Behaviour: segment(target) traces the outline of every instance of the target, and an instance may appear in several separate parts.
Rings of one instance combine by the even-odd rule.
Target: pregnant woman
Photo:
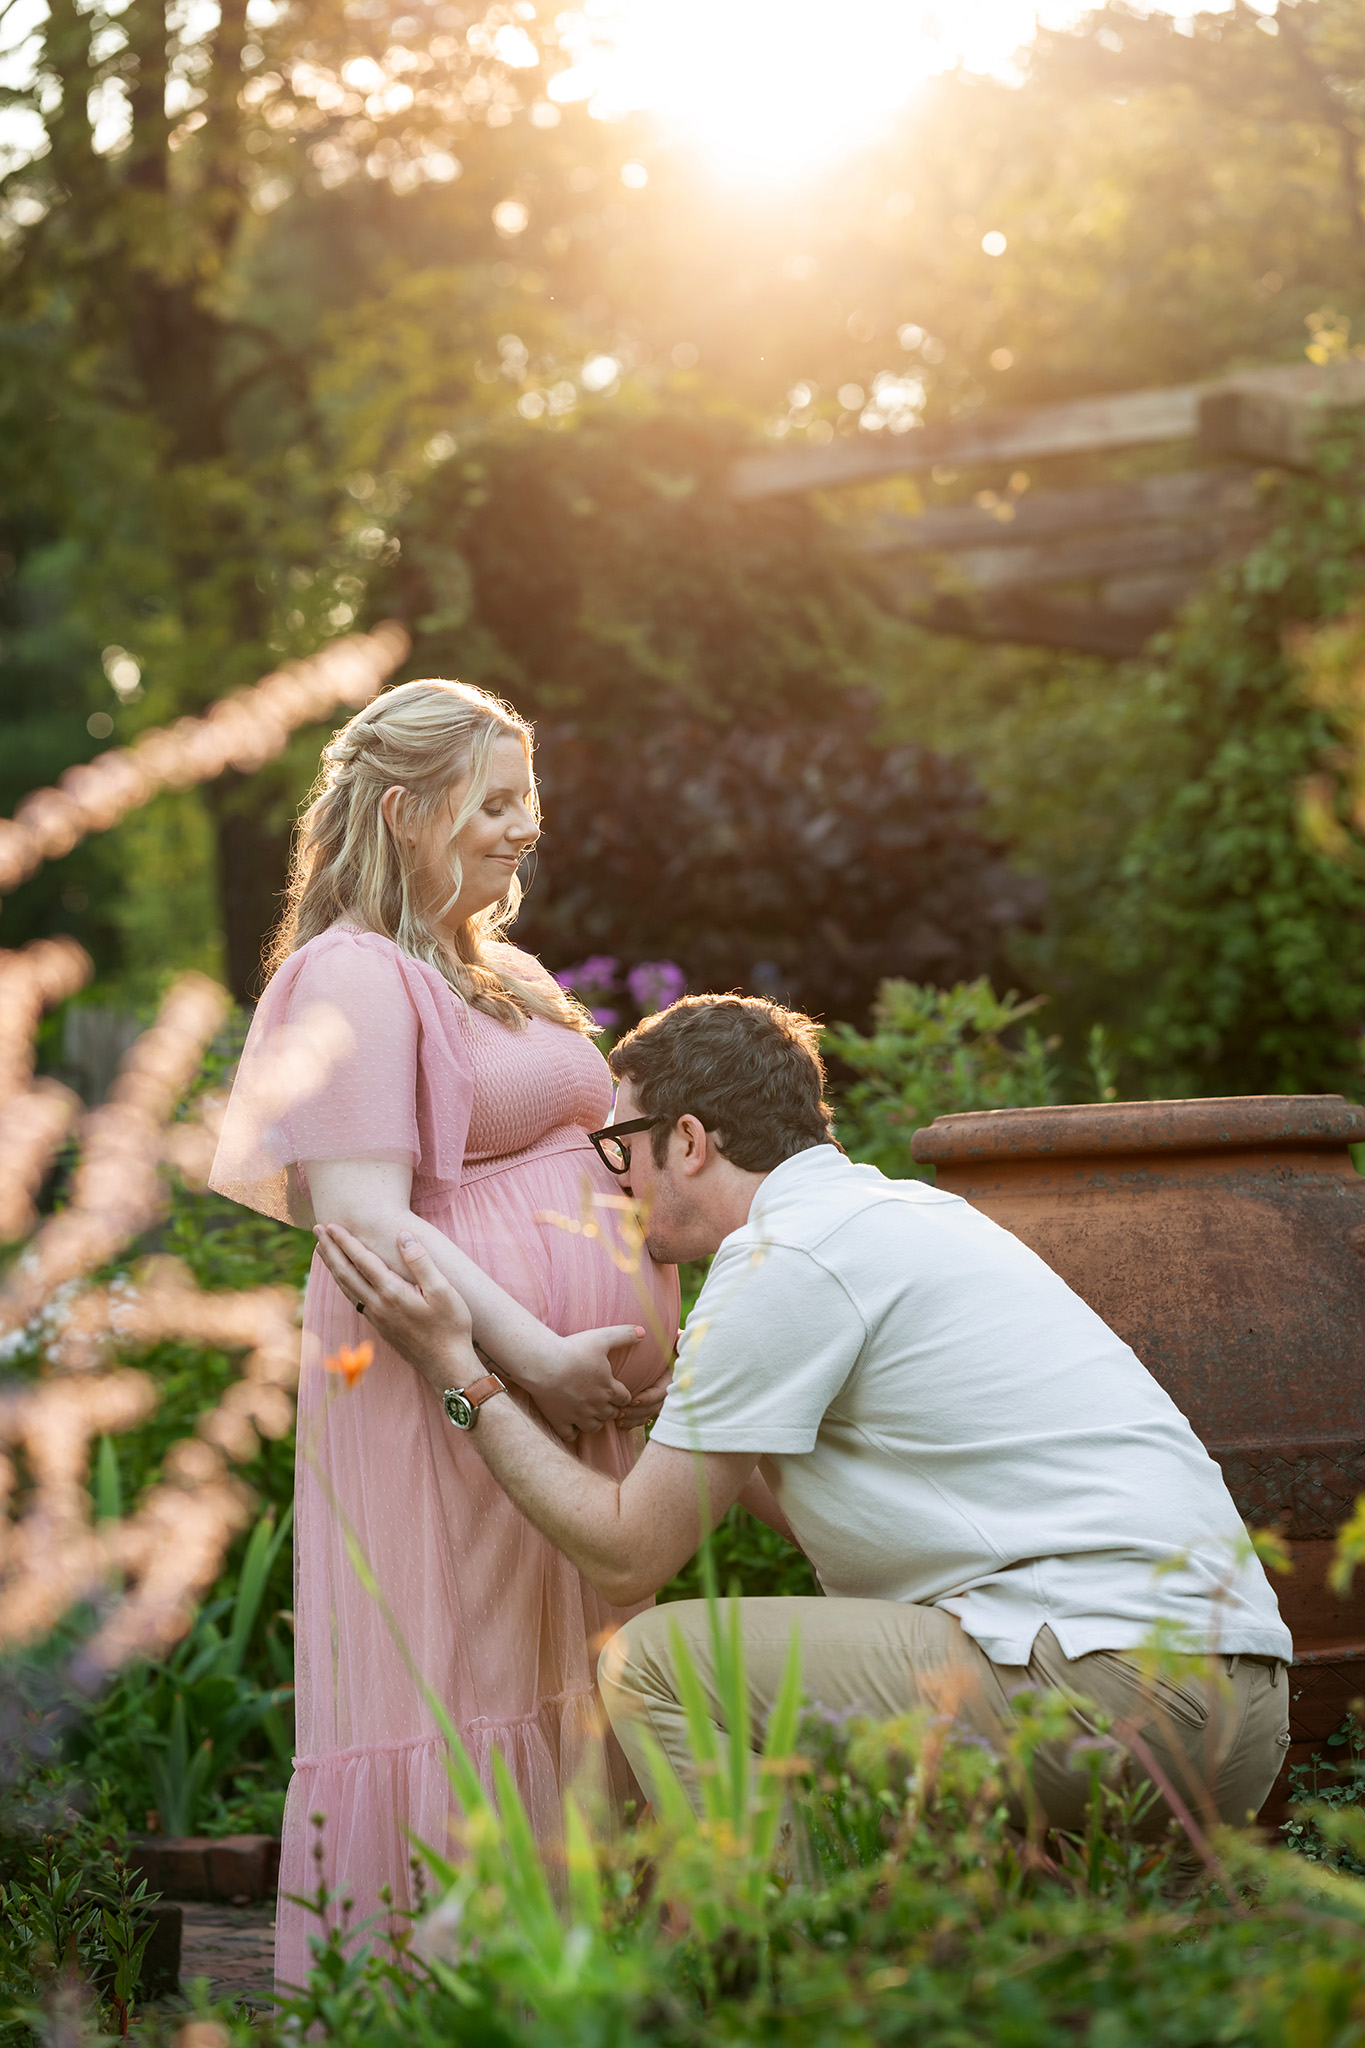
[[[540,833],[529,729],[506,705],[467,685],[425,680],[396,687],[353,719],[326,750],[320,788],[300,824],[293,876],[267,988],[248,1035],[211,1180],[221,1192],[280,1220],[344,1224],[393,1264],[400,1232],[419,1238],[472,1307],[476,1337],[514,1393],[600,1470],[624,1476],[643,1442],[638,1427],[661,1401],[678,1312],[675,1269],[615,1262],[599,1236],[574,1229],[592,1195],[617,1193],[586,1134],[608,1121],[612,1088],[587,1017],[535,960],[500,939],[520,901],[517,867]],[[409,1835],[444,1845],[450,1801],[440,1738],[394,1635],[451,1716],[487,1782],[490,1750],[501,1751],[540,1834],[554,1835],[563,1785],[590,1765],[618,1799],[630,1786],[624,1759],[601,1730],[593,1686],[597,1649],[622,1620],[514,1509],[429,1387],[383,1343],[353,1386],[322,1363],[370,1339],[364,1318],[316,1260],[307,1287],[298,1423],[296,1613],[297,1756],[284,1819],[276,1977],[300,1984],[318,1922],[285,1896],[335,1885],[357,1921],[409,1899]],[[390,1612],[364,1590],[346,1550],[350,1527]]]

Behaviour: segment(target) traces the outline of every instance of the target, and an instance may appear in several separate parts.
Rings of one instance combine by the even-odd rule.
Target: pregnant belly
[[[565,1134],[564,1149],[544,1150],[469,1172],[453,1206],[428,1217],[505,1290],[551,1328],[562,1334],[616,1323],[644,1325],[647,1335],[618,1369],[618,1378],[634,1392],[654,1382],[666,1368],[678,1330],[678,1285],[676,1268],[656,1266],[643,1249],[634,1250],[622,1234],[619,1190],[581,1134]]]

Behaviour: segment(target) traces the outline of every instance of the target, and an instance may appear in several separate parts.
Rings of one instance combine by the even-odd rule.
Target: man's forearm
[[[737,1497],[755,1463],[751,1453],[698,1454],[649,1444],[632,1472],[620,1483],[584,1466],[543,1434],[512,1402],[497,1397],[483,1406],[473,1439],[491,1472],[529,1521],[560,1549],[611,1604],[626,1607],[651,1597],[696,1552],[705,1528],[713,1527]]]
[[[632,1568],[631,1545],[621,1523],[621,1484],[585,1466],[527,1417],[513,1401],[496,1397],[482,1406],[472,1441],[495,1478],[522,1513],[610,1600],[627,1605],[634,1593],[620,1593],[621,1580]]]
[[[800,1548],[790,1523],[759,1472],[755,1470],[737,1498],[740,1505],[795,1547]]]

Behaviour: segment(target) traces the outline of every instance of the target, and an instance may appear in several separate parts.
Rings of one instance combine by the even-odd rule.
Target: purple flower
[[[614,956],[594,955],[556,973],[554,977],[560,985],[576,994],[591,1007],[594,997],[609,996],[615,988],[619,971],[619,962]]]
[[[643,1015],[667,1008],[683,994],[686,986],[685,971],[673,961],[640,962],[628,972],[626,980],[631,997]]]
[[[617,1024],[619,1017],[619,1011],[614,1008],[593,1007],[590,1012],[591,1016],[599,1029],[606,1029]]]

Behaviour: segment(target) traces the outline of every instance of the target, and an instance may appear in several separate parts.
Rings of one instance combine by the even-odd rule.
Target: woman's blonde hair
[[[338,923],[351,923],[386,936],[409,955],[435,968],[470,1006],[513,1026],[534,1015],[583,1031],[594,1028],[585,1011],[547,975],[530,978],[504,959],[493,965],[484,949],[501,938],[520,906],[522,888],[515,873],[502,900],[464,921],[451,943],[443,941],[434,923],[456,898],[463,879],[454,841],[487,794],[493,746],[500,738],[516,738],[531,765],[532,729],[510,706],[474,686],[434,679],[407,682],[381,695],[338,732],[323,753],[321,774],[296,831],[285,909],[266,962],[268,975],[311,939]],[[423,828],[447,816],[451,789],[466,784],[450,822],[449,862],[450,892],[444,905],[421,900],[406,831],[390,832],[380,809],[386,789],[402,786],[401,822]]]

